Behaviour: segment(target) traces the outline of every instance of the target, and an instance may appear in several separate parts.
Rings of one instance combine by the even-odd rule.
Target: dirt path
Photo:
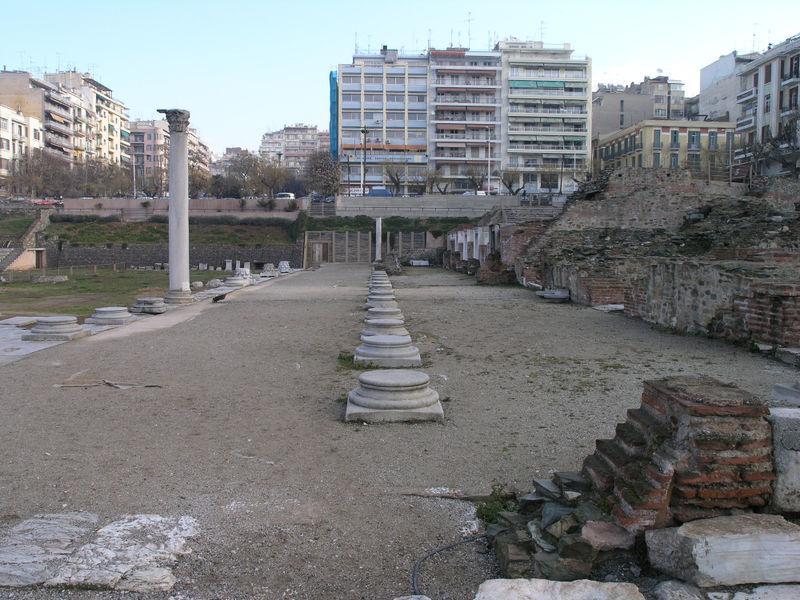
[[[175,598],[322,598],[383,599],[410,593],[409,576],[414,559],[435,547],[458,539],[471,516],[470,505],[459,501],[421,498],[404,493],[439,486],[486,493],[493,480],[527,488],[532,477],[552,469],[576,468],[597,437],[609,435],[627,408],[638,404],[642,379],[697,371],[732,381],[764,397],[774,381],[792,380],[792,370],[725,344],[655,332],[640,322],[571,305],[545,305],[523,288],[478,288],[470,277],[433,270],[392,278],[410,331],[429,358],[432,382],[445,401],[445,424],[363,426],[341,423],[342,397],[353,386],[358,372],[337,370],[337,353],[355,349],[360,329],[366,267],[330,265],[263,288],[247,291],[169,328],[125,337],[76,342],[42,352],[0,369],[0,527],[40,511],[89,510],[110,517],[132,511],[197,517],[203,532],[192,556],[179,565]],[[424,591],[435,598],[469,598],[479,582],[492,575],[493,560],[473,544],[425,564]],[[164,389],[53,388],[82,369],[80,377],[162,385]],[[113,593],[33,591],[16,592],[16,598],[111,598]]]

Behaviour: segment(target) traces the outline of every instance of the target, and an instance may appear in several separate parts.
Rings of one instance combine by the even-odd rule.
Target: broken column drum
[[[244,287],[248,283],[246,279],[238,275],[233,275],[235,276],[226,277],[222,284],[226,287]]]
[[[380,263],[382,259],[382,217],[376,217],[375,222],[376,233],[375,242],[375,262]]]
[[[123,325],[129,322],[134,316],[125,307],[121,307],[116,306],[112,307],[100,307],[95,309],[91,318],[86,319],[86,323],[97,325]]]
[[[142,297],[136,299],[136,304],[131,308],[130,312],[134,313],[157,314],[163,314],[168,308],[161,297]]]
[[[35,325],[28,334],[23,334],[22,340],[27,341],[67,341],[88,335],[89,332],[77,323],[77,318],[73,316],[55,316],[41,317],[37,318]]]
[[[165,302],[171,304],[186,304],[191,303],[189,256],[188,179],[188,143],[189,111],[180,109],[161,109],[157,112],[164,113],[169,125],[170,140],[169,151],[169,209],[168,218],[169,240],[169,289],[165,296]]]
[[[361,345],[357,347],[354,356],[354,363],[359,365],[390,368],[419,367],[422,363],[418,348],[412,345],[411,336],[381,335],[361,336]]]
[[[359,387],[349,392],[345,417],[345,421],[384,422],[443,420],[443,412],[438,393],[429,387],[429,376],[423,372],[406,369],[378,370],[362,373],[359,377]]]
[[[399,319],[386,318],[384,319],[366,319],[364,329],[361,336],[382,335],[392,335],[409,336],[408,330],[404,327],[404,319]]]

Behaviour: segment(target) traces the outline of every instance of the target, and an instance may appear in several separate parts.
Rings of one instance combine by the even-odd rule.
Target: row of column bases
[[[376,369],[366,371],[358,377],[358,387],[348,394],[345,421],[357,421],[370,423],[389,422],[443,421],[444,415],[438,393],[429,387],[430,380],[427,374],[412,367],[422,367],[422,359],[418,348],[412,344],[412,340],[405,326],[405,320],[397,302],[391,281],[380,263],[376,261],[368,282],[368,294],[365,306],[367,312],[360,338],[361,344],[356,348],[353,358],[354,365]],[[381,220],[376,218],[376,252],[379,257]]]

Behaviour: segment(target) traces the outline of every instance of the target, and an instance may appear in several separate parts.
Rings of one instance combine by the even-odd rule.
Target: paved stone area
[[[409,575],[415,559],[474,530],[474,509],[468,502],[427,496],[486,493],[494,481],[528,490],[532,477],[577,468],[597,437],[609,437],[627,409],[638,405],[642,379],[697,372],[733,382],[766,399],[774,382],[793,381],[795,370],[728,344],[661,333],[638,321],[577,306],[544,304],[532,292],[516,287],[477,287],[471,277],[423,268],[392,279],[412,340],[421,350],[432,385],[442,399],[445,423],[361,425],[342,422],[347,392],[355,387],[359,371],[344,370],[336,359],[339,352],[351,352],[358,343],[364,317],[363,300],[367,266],[327,265],[317,271],[299,273],[265,286],[248,287],[219,304],[201,303],[34,354],[1,368],[0,435],[0,536],[33,514],[89,511],[106,524],[125,514],[188,515],[197,520],[200,533],[187,542],[192,551],[172,568],[177,581],[172,592],[152,592],[145,598],[293,598],[382,599],[410,594]],[[480,544],[467,544],[426,561],[420,582],[431,598],[470,598],[481,582],[496,575],[492,558]],[[38,588],[14,591],[15,599],[129,597],[117,592]],[[162,388],[53,387],[66,381],[101,379]]]

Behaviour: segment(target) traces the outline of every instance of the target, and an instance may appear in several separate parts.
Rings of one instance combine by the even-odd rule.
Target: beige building
[[[701,175],[724,176],[732,160],[735,126],[734,122],[712,122],[681,120],[646,120],[635,125],[602,137],[596,141],[593,150],[593,169],[595,173],[607,168],[631,167],[676,169],[687,168]]]
[[[4,187],[2,180],[13,172],[16,162],[29,154],[32,150],[41,149],[44,145],[44,134],[40,120],[34,117],[30,117],[16,111],[9,107],[0,105],[0,188]]]
[[[22,71],[0,71],[0,104],[9,107],[12,111],[37,120],[42,125],[45,151],[71,163],[74,159],[73,105],[68,96],[60,90],[58,86],[32,77],[30,73]]]
[[[95,158],[114,164],[130,164],[130,146],[127,110],[122,102],[114,98],[112,90],[86,74],[75,71],[44,74],[45,80],[83,98],[94,113],[93,117],[94,151]]]
[[[310,155],[321,149],[329,150],[329,137],[327,131],[320,132],[316,126],[301,124],[295,124],[276,131],[264,133],[259,150],[259,156],[271,162],[292,169],[299,173],[303,171]]]

